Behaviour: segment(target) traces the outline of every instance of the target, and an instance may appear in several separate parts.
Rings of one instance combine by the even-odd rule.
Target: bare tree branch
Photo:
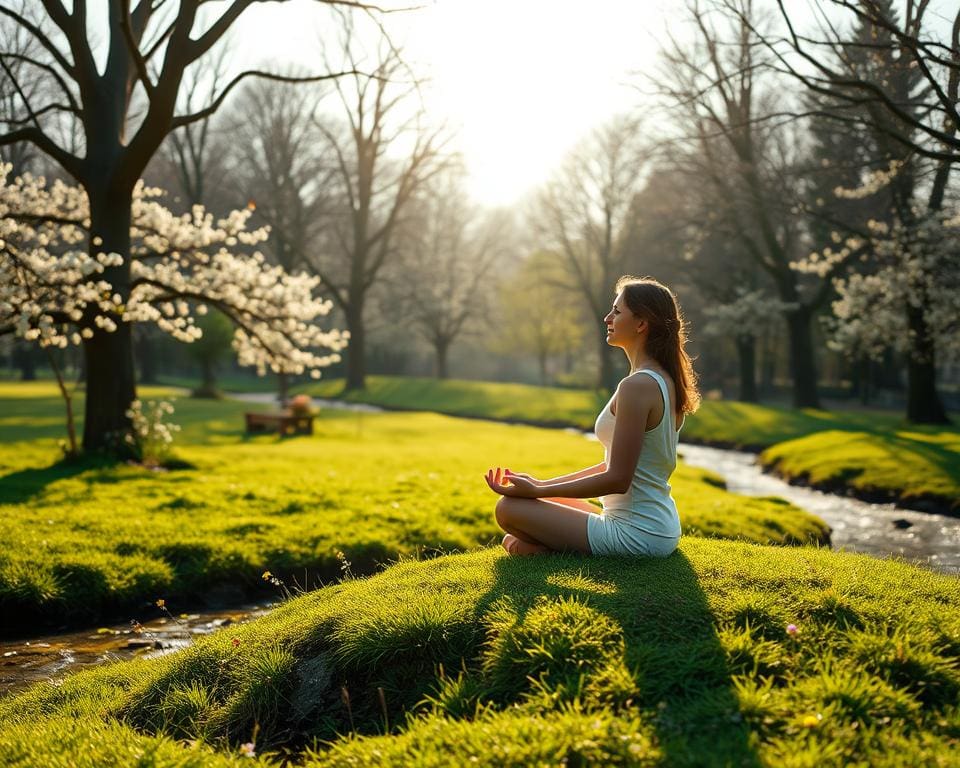
[[[172,123],[173,130],[204,119],[217,111],[231,91],[241,82],[248,77],[254,77],[278,82],[293,83],[309,83],[333,80],[348,75],[363,74],[354,70],[311,76],[287,76],[256,70],[246,70],[236,76],[212,102],[208,107],[191,114],[174,117]]]

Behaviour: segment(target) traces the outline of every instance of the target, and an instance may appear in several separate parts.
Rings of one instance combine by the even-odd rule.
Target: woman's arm
[[[540,481],[543,484],[554,484],[576,480],[604,472],[606,469],[606,462],[601,462],[597,464],[575,472],[552,478]]]
[[[618,389],[616,419],[608,466],[602,463],[591,469],[602,467],[600,471],[588,475],[574,472],[580,477],[562,476],[551,481],[534,484],[523,478],[512,479],[509,473],[504,480],[511,480],[512,485],[504,485],[498,482],[491,483],[491,487],[500,494],[533,498],[555,497],[570,498],[592,498],[610,494],[625,493],[630,487],[642,447],[645,428],[649,414],[660,394],[659,386],[651,377],[644,376],[625,379]]]

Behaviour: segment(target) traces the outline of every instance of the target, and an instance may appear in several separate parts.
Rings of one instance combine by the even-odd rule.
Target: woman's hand
[[[515,475],[498,467],[488,470],[484,478],[491,490],[501,495],[522,498],[538,498],[538,487],[530,476]]]
[[[514,473],[509,469],[505,469],[505,476],[512,481],[517,478],[527,481],[536,487],[540,487],[546,484],[545,481],[536,478],[526,473]]]

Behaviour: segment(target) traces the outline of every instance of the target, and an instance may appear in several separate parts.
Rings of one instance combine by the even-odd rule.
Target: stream
[[[944,573],[960,575],[960,518],[899,508],[893,504],[870,503],[853,498],[793,485],[762,471],[753,453],[681,443],[679,452],[686,464],[711,470],[723,477],[729,491],[748,496],[778,496],[820,517],[831,527],[832,548],[868,554],[881,557],[901,557],[914,563]]]
[[[681,443],[679,452],[686,463],[711,470],[723,477],[730,492],[751,496],[778,496],[822,518],[831,528],[832,547],[884,557],[902,557],[914,563],[947,574],[960,575],[960,518],[896,508],[893,504],[877,504],[791,485],[763,472],[752,453]],[[0,641],[0,696],[23,689],[33,683],[47,679],[55,685],[66,673],[110,661],[166,654],[190,645],[198,635],[208,634],[233,624],[248,621],[269,611],[273,604],[260,604],[224,610],[161,617],[135,628],[132,624],[112,625],[37,638]],[[349,404],[331,400],[313,400],[320,407],[365,412],[381,411],[375,406]],[[253,394],[234,397],[252,402],[275,402],[274,394]],[[589,432],[584,436],[596,440]]]
[[[248,621],[267,613],[275,603],[242,606],[233,609],[165,616],[141,623],[113,624],[30,639],[0,640],[0,696],[25,688],[36,682],[48,680],[55,684],[68,673],[107,662],[162,655],[187,647],[199,635],[209,634],[222,628]]]

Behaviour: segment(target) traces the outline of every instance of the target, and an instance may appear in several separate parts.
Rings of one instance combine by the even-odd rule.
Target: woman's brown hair
[[[694,413],[700,404],[700,396],[697,385],[697,377],[685,348],[687,341],[686,326],[679,306],[673,293],[665,286],[653,278],[646,277],[622,276],[616,284],[616,293],[623,292],[624,302],[634,315],[647,320],[649,328],[645,350],[671,375],[675,385],[678,411],[683,414]]]

